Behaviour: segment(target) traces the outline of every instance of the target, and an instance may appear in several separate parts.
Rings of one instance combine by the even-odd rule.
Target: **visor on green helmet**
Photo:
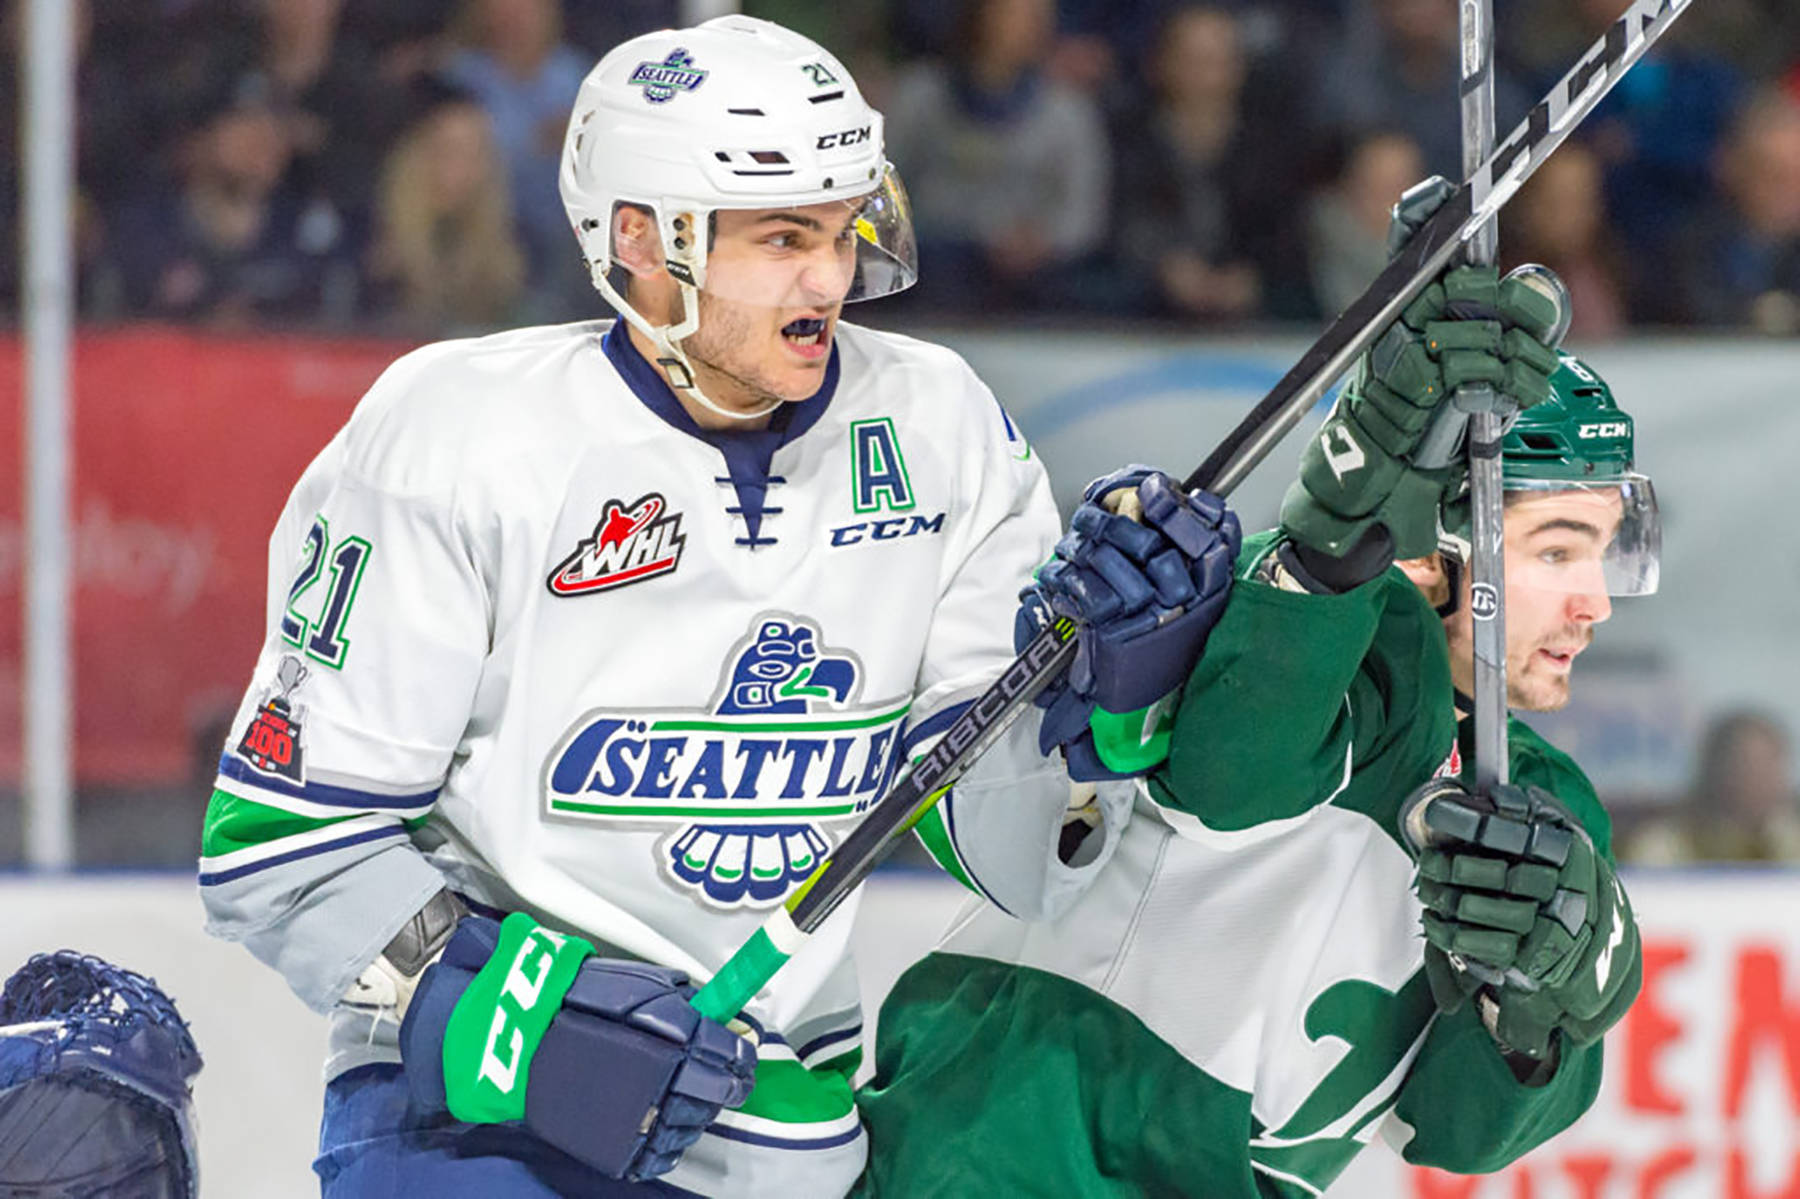
[[[1505,521],[1507,584],[1555,592],[1624,596],[1652,594],[1659,583],[1660,523],[1653,486],[1646,476],[1630,472],[1605,482],[1530,481],[1522,486],[1508,485]]]
[[[1659,512],[1651,480],[1634,469],[1634,424],[1630,415],[1619,408],[1604,380],[1573,356],[1561,354],[1549,399],[1520,413],[1505,434],[1502,446],[1502,474],[1507,495],[1508,583],[1550,590],[1628,596],[1654,593],[1659,583],[1661,533]],[[1468,561],[1469,522],[1467,493],[1444,511],[1444,549]],[[1516,544],[1515,529],[1528,506],[1531,513],[1523,522],[1531,544]]]

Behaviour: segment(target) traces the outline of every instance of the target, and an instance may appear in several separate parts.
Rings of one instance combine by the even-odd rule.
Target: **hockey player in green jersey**
[[[1658,534],[1652,489],[1632,468],[1632,423],[1588,367],[1551,351],[1545,311],[1520,281],[1466,268],[1448,273],[1377,340],[1304,458],[1277,529],[1247,541],[1232,596],[1167,725],[1167,758],[1146,777],[1115,856],[1066,916],[1033,926],[974,901],[931,955],[900,979],[880,1014],[876,1077],[860,1096],[873,1150],[862,1193],[881,1196],[1189,1196],[1270,1199],[1318,1195],[1377,1134],[1412,1162],[1467,1173],[1494,1171],[1565,1128],[1592,1103],[1601,1077],[1601,1034],[1627,1009],[1640,983],[1637,930],[1612,870],[1608,818],[1575,762],[1512,720],[1510,790],[1475,797],[1455,783],[1470,753],[1459,712],[1472,681],[1462,470],[1423,471],[1409,459],[1448,392],[1472,377],[1493,382],[1525,409],[1504,443],[1509,706],[1544,711],[1566,702],[1571,666],[1618,594],[1653,590]],[[1435,801],[1413,821],[1417,850],[1402,832],[1402,807],[1427,785]],[[1450,319],[1473,306],[1498,320]]]

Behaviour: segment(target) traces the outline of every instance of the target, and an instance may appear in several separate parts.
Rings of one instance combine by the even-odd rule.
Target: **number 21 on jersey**
[[[357,536],[345,536],[332,546],[327,519],[318,515],[309,529],[302,549],[300,566],[289,590],[280,628],[283,639],[317,661],[334,669],[342,669],[351,643],[345,631],[365,567],[373,550],[369,542]],[[330,580],[321,603],[313,588],[329,567]],[[303,604],[314,613],[310,618],[299,610]]]

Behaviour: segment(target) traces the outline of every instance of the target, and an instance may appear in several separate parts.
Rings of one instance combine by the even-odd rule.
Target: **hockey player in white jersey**
[[[815,867],[818,858],[1011,659],[1015,596],[1056,541],[1058,523],[1039,461],[991,394],[952,352],[839,322],[843,304],[907,287],[916,270],[905,194],[883,155],[882,123],[834,57],[766,21],[734,17],[625,42],[584,82],[567,136],[560,189],[596,284],[625,320],[523,330],[425,347],[391,366],[298,483],[272,537],[268,637],[224,755],[204,833],[200,882],[213,933],[244,942],[332,1025],[318,1171],[326,1195],[839,1195],[860,1173],[866,1149],[850,1086],[862,1034],[846,904],[729,1029],[697,1014],[685,999]],[[1058,748],[1089,736],[1064,702],[1054,729],[1031,716],[959,783],[936,830],[969,882],[1020,915],[1052,913],[1107,856],[1130,802],[1127,788],[1073,791]],[[1149,515],[1088,539],[1109,585],[1063,603],[1091,626],[1064,689],[1090,711],[1113,679],[1143,677],[1142,653],[1192,658],[1225,601],[1237,524],[1214,499],[1173,494],[1162,476],[1131,476]],[[1079,869],[1053,852],[1073,793],[1101,825]]]

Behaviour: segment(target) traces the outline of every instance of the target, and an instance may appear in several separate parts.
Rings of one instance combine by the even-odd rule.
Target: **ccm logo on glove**
[[[525,936],[505,977],[481,1058],[478,1079],[494,1084],[503,1094],[511,1094],[518,1082],[518,1071],[526,1037],[521,1021],[543,1000],[546,983],[556,962],[556,952],[568,944],[569,938],[538,925]]]
[[[514,1123],[608,1177],[641,1180],[667,1172],[724,1108],[743,1103],[753,1086],[757,1052],[749,1041],[698,1012],[690,1003],[694,990],[683,972],[646,963],[602,958],[582,938],[549,930],[519,912],[500,923],[474,916],[461,919],[437,963],[426,970],[402,1020],[400,1045],[409,1088],[420,1107],[472,1123]]]

